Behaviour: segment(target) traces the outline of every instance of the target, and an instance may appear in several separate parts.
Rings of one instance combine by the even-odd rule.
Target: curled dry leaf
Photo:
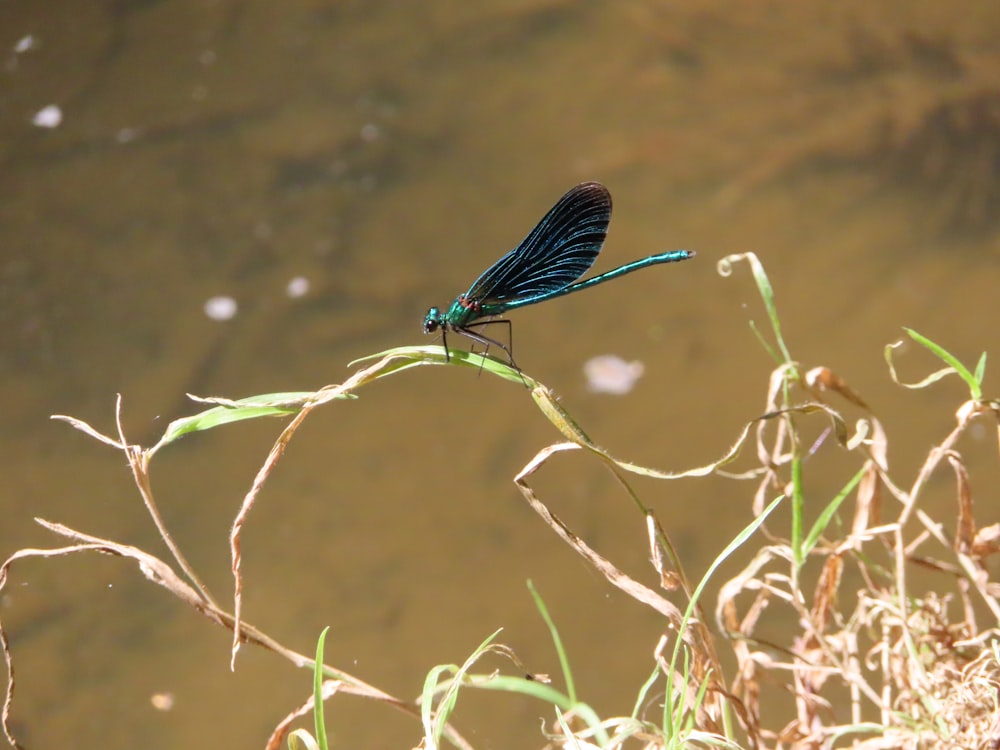
[[[821,391],[834,391],[850,402],[870,413],[871,410],[857,392],[847,384],[845,380],[830,369],[823,366],[811,368],[805,375],[805,382],[811,388]]]
[[[1000,550],[1000,523],[996,523],[979,529],[974,538],[972,546],[972,554],[978,557],[985,557],[994,554]]]

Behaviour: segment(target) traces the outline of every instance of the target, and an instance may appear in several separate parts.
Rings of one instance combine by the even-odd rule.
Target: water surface
[[[770,362],[746,326],[763,313],[746,272],[722,280],[714,264],[728,253],[756,250],[775,284],[787,339],[803,364],[832,366],[858,390],[889,425],[893,467],[906,477],[946,430],[963,395],[957,383],[913,394],[891,384],[881,350],[910,325],[969,361],[994,347],[1000,205],[1000,10],[989,2],[788,4],[515,2],[103,2],[74,7],[41,1],[0,5],[0,384],[4,390],[1,550],[57,543],[30,521],[39,515],[164,554],[119,457],[47,417],[69,413],[112,431],[114,394],[123,393],[129,437],[149,444],[169,420],[191,411],[184,392],[233,396],[316,387],[348,377],[347,361],[393,346],[418,343],[425,309],[445,304],[526,233],[567,187],[594,178],[611,187],[617,210],[597,271],[667,248],[696,248],[697,260],[650,270],[513,316],[518,361],[559,393],[590,434],[617,455],[667,469],[684,469],[722,455],[744,422],[761,412]],[[564,631],[584,698],[605,713],[629,712],[663,623],[597,578],[526,509],[510,480],[538,449],[557,438],[517,386],[455,368],[425,368],[386,381],[311,418],[267,487],[244,538],[248,619],[297,650],[310,651],[318,630],[329,623],[328,660],[387,690],[413,698],[430,666],[459,661],[496,627],[534,671],[556,673],[557,662],[524,584],[534,579]],[[275,723],[307,694],[309,676],[250,648],[229,674],[227,635],[148,585],[122,561],[81,558],[21,566],[2,603],[20,667],[17,724],[34,747],[259,747]],[[171,447],[153,468],[159,500],[179,542],[219,597],[229,592],[227,537],[230,521],[279,427],[268,423],[232,427]],[[536,480],[539,493],[593,546],[651,584],[641,520],[602,469],[579,456],[562,456]],[[712,479],[669,484],[637,482],[697,575],[750,516],[747,486]],[[477,747],[537,746],[538,705],[488,695],[466,700],[459,714]],[[335,738],[343,746],[408,746],[420,736],[415,722],[344,697],[329,709]],[[581,367],[606,352],[644,363],[644,375],[633,392],[619,399],[589,392]],[[202,305],[215,294],[237,299],[239,313],[228,323],[207,320]],[[989,442],[969,446],[968,461],[995,477]],[[817,458],[816,490],[831,493],[843,476]],[[55,104],[62,117],[55,129],[34,125],[36,113]],[[174,694],[174,709],[161,714],[149,704],[157,691]],[[306,296],[290,299],[285,286],[296,276],[310,280]],[[920,377],[931,364],[910,348],[904,359]]]

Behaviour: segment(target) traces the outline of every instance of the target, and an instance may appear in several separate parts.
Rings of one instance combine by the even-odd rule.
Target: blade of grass
[[[322,630],[317,643],[316,655],[314,667],[314,720],[315,736],[321,750],[328,750],[325,722],[325,716],[322,684],[323,686],[323,671],[325,639],[329,630],[329,625]]]
[[[190,416],[171,421],[156,447],[161,447],[191,433],[208,430],[224,425],[244,420],[272,416],[285,416],[296,413],[316,392],[288,392],[263,394],[233,401],[225,405],[220,405]]]
[[[608,736],[597,713],[586,703],[573,700],[553,687],[534,680],[506,675],[495,675],[484,681],[475,683],[474,687],[480,689],[516,693],[536,698],[552,705],[564,712],[571,712],[584,721],[602,746],[607,744]]]
[[[479,645],[460,667],[453,665],[439,665],[431,669],[425,679],[421,702],[421,718],[425,733],[424,738],[426,750],[437,750],[440,746],[441,737],[456,705],[459,691],[468,672],[478,659],[490,649],[493,642],[502,630],[502,628],[495,631]],[[451,671],[455,675],[447,685],[435,711],[433,699],[438,690],[441,675]]]
[[[393,357],[411,360],[408,364],[394,371],[424,364],[445,364],[482,370],[514,382],[523,383],[531,387],[538,385],[537,381],[505,362],[482,353],[473,353],[458,349],[449,350],[450,358],[446,358],[443,347],[437,345],[398,347],[357,359],[351,362],[349,366],[379,358]]]
[[[969,388],[971,396],[974,400],[982,399],[981,372],[985,367],[985,353],[981,356],[976,368],[978,376],[970,372],[956,357],[939,345],[926,337],[911,329],[904,327],[904,331],[915,341],[923,346],[948,365],[960,376]]]
[[[802,459],[797,449],[791,460],[792,512],[791,545],[794,552],[796,569],[801,567],[803,558],[802,547],[802,532],[804,508],[804,498],[802,472]]]
[[[748,263],[752,275],[761,297],[775,337],[775,341],[780,351],[781,357],[780,361],[789,363],[793,361],[782,335],[780,321],[776,307],[773,288],[759,259],[754,252],[729,255],[719,261],[717,268],[721,276],[731,276],[733,263],[744,261]]]
[[[542,598],[530,580],[526,584],[534,600],[536,607],[541,615],[548,629],[558,656],[569,700],[575,703],[576,699],[575,685],[566,651],[558,630],[548,611]]]
[[[733,539],[715,559],[696,587],[685,610],[675,643],[666,677],[667,683],[665,693],[663,727],[668,737],[676,737],[678,728],[674,722],[671,710],[672,706],[670,698],[673,694],[673,679],[679,654],[683,646],[683,640],[680,635],[688,625],[706,585],[721,564],[725,561],[752,536],[785,497],[781,495],[774,500]]]
[[[985,369],[987,361],[987,353],[984,351],[977,362],[973,377],[977,383],[981,385],[983,383],[985,376]]]
[[[847,496],[855,489],[868,470],[868,466],[863,466],[827,505],[812,526],[802,545],[801,561],[806,559],[827,527],[831,519]]]
[[[920,389],[928,386],[951,374],[957,374],[966,384],[974,401],[982,401],[982,381],[985,375],[986,357],[985,351],[979,358],[975,369],[975,373],[971,373],[956,357],[936,343],[909,328],[904,327],[904,331],[915,341],[923,346],[948,366],[930,374],[918,382],[914,383],[906,383],[901,380],[896,372],[893,360],[893,351],[904,343],[900,341],[886,345],[884,352],[884,357],[889,368],[890,374],[894,382],[903,387],[910,389]]]

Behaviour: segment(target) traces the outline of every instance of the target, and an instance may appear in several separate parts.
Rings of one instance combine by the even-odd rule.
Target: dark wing
[[[610,192],[600,183],[588,182],[573,187],[555,204],[523,241],[483,273],[473,284],[465,296],[485,304],[531,298],[564,288],[579,278],[591,267],[602,247],[610,220],[612,206]]]

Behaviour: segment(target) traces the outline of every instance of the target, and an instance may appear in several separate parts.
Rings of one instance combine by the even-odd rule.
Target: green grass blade
[[[474,353],[459,349],[449,349],[450,361],[446,358],[444,350],[440,345],[424,345],[418,346],[398,347],[351,361],[350,366],[379,358],[393,357],[409,361],[394,368],[393,373],[413,366],[449,364],[453,366],[464,367],[486,372],[511,381],[534,387],[537,382],[506,362],[481,353]],[[383,372],[382,377],[391,372]]]
[[[329,625],[322,630],[317,643],[314,671],[314,720],[315,736],[321,750],[328,750],[327,741],[323,695],[322,694],[325,639],[329,630]]]
[[[785,497],[781,495],[774,500],[736,536],[714,560],[696,587],[684,612],[672,652],[669,670],[666,676],[667,681],[665,695],[669,697],[664,702],[664,716],[663,721],[664,731],[670,736],[676,736],[677,728],[673,721],[669,696],[673,696],[673,677],[678,657],[683,648],[683,641],[681,634],[686,629],[704,589],[718,568],[740,547],[752,536]]]
[[[740,261],[746,261],[750,267],[751,273],[764,305],[775,337],[775,341],[780,351],[780,361],[791,364],[792,358],[784,341],[775,301],[774,292],[763,266],[755,253],[749,252],[740,254],[729,255],[718,264],[718,268],[721,275],[727,276],[731,274],[733,263]]]
[[[766,338],[755,321],[751,320],[749,324],[751,331],[766,353],[769,357],[779,364],[782,362],[782,358]]]
[[[987,360],[987,354],[984,350],[979,359],[974,373],[974,380],[981,386],[985,377],[985,371]]]
[[[531,581],[529,580],[527,585],[538,609],[548,629],[558,656],[568,696],[571,702],[576,703],[576,691],[567,653],[556,626],[550,615],[544,602]]]
[[[797,450],[791,460],[792,507],[792,517],[791,544],[797,569],[801,567],[803,559],[802,544],[802,534],[804,510],[804,500],[802,470],[802,459]]]
[[[453,665],[439,665],[430,670],[425,680],[422,692],[421,707],[421,718],[424,729],[425,750],[437,750],[440,746],[441,738],[457,702],[459,692],[469,671],[478,659],[491,649],[493,642],[502,630],[502,628],[494,632],[478,646],[460,667]],[[436,713],[434,709],[434,696],[440,688],[440,675],[451,672],[454,676],[444,689],[444,693],[438,703]]]
[[[633,719],[638,720],[643,707],[646,704],[649,692],[658,680],[660,675],[660,671],[659,664],[656,664],[653,669],[650,675],[640,688],[633,710],[630,716]]]
[[[436,750],[437,745],[430,739],[435,736],[434,707],[434,696],[441,681],[441,675],[456,672],[458,668],[457,665],[439,665],[432,668],[428,673],[425,679],[421,696],[421,721],[428,750]]]
[[[855,489],[867,471],[867,467],[863,466],[831,501],[827,505],[812,526],[802,545],[801,560],[806,559],[827,527],[831,519],[847,496]]]
[[[313,399],[318,398],[321,392],[287,392],[263,394],[233,401],[218,399],[219,404],[197,414],[175,420],[169,424],[154,451],[189,434],[244,420],[263,417],[286,416],[296,413]],[[379,358],[386,360],[371,374],[370,381],[417,366],[446,363],[444,351],[440,346],[415,346],[396,348],[355,360],[351,365]],[[507,363],[491,357],[453,349],[450,354],[450,364],[487,372],[510,381],[533,387],[539,383]],[[324,398],[357,398],[353,393],[339,393],[332,397],[326,389]]]
[[[967,385],[974,400],[980,400],[982,396],[981,382],[979,378],[968,370],[959,360],[941,346],[915,331],[904,327],[904,331],[915,341],[923,346],[948,365]],[[980,359],[981,365],[977,365],[977,372],[985,366],[985,354]]]
[[[505,675],[496,675],[487,680],[475,683],[476,689],[492,690],[515,693],[532,697],[552,705],[564,712],[571,712],[585,723],[603,748],[610,741],[599,716],[588,704],[573,700],[553,687],[535,680]]]
[[[244,420],[263,417],[284,416],[296,413],[316,393],[312,392],[283,392],[257,395],[213,407],[194,415],[171,421],[156,447],[158,448],[175,441],[188,434],[213,429],[220,426]]]
[[[756,255],[752,253],[747,253],[748,258],[754,279],[768,315],[777,344],[786,362],[791,362],[790,354],[783,339],[779,317],[777,312],[773,288],[763,267]]]

